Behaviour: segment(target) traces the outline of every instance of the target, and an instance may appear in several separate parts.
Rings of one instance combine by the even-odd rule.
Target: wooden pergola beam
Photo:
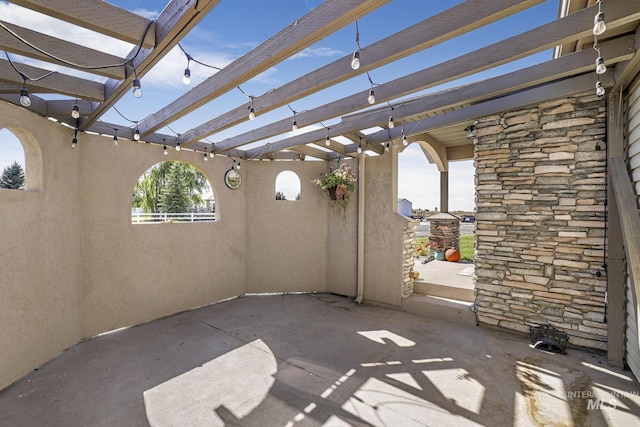
[[[360,50],[363,65],[357,70],[352,70],[350,63],[352,59],[351,53],[329,64],[319,68],[297,79],[254,99],[254,108],[261,113],[267,112],[336,84],[440,43],[542,2],[543,0],[528,1],[524,0],[504,0],[489,2],[485,0],[469,0],[397,33]],[[247,119],[246,105],[242,105],[206,122],[182,135],[187,143],[191,142],[236,125]],[[263,135],[264,139],[282,132],[280,124],[271,131],[273,135]]]
[[[220,0],[172,0],[165,8],[157,19],[155,26],[156,42],[154,50],[142,49],[132,62],[140,78],[148,72],[193,28],[218,4]],[[87,129],[94,123],[122,97],[130,89],[134,74],[130,72],[124,80],[110,80],[105,83],[105,99],[81,125],[81,130]],[[132,57],[137,51],[137,47],[131,51],[128,57]]]
[[[393,110],[396,120],[429,112],[435,112],[458,105],[464,105],[484,99],[489,96],[496,96],[523,89],[593,69],[593,53],[589,51],[581,51],[557,59],[458,88],[441,91],[411,101],[407,101]],[[348,132],[369,128],[387,123],[389,110],[386,106],[376,110],[364,112],[344,117],[343,122],[338,125],[339,131]],[[635,44],[632,37],[626,36],[600,44],[603,50],[606,45],[610,63],[627,59],[635,54]],[[333,102],[327,105],[333,110],[342,109],[348,111],[348,104],[355,102],[353,95],[333,103],[340,103],[341,107],[332,106]],[[401,81],[401,90],[408,90],[408,86],[403,80],[407,77],[402,78],[383,84],[391,90],[396,82]],[[286,139],[270,144],[270,148],[275,150],[286,148],[288,143]],[[297,115],[297,122],[301,122],[300,116],[304,114],[319,114],[322,107]],[[489,56],[489,52],[483,48],[461,57],[472,55],[477,58],[479,52]],[[434,80],[434,76],[426,77],[430,74],[425,72],[435,67],[431,67],[425,70],[415,73]],[[387,130],[379,132],[381,140],[376,143],[388,140]],[[395,139],[402,130],[397,127],[389,130]],[[309,135],[309,140],[297,139],[296,144],[312,142],[314,135]],[[413,78],[414,85],[421,86],[421,80]],[[545,32],[542,26],[539,32]]]
[[[590,73],[526,90],[496,99],[483,102],[461,109],[417,121],[412,123],[415,132],[425,132],[433,129],[473,120],[475,118],[488,116],[534,104],[550,99],[566,96],[588,90],[593,89],[596,78],[596,73]],[[374,143],[384,143],[388,138],[386,130],[369,136],[369,142]],[[613,74],[610,70],[599,77],[605,86],[613,86]],[[391,132],[392,138],[400,137],[400,131],[393,128]]]
[[[152,115],[150,119],[140,123],[143,134],[153,131],[191,112],[289,57],[384,4],[391,0],[351,0],[349,1],[325,2],[248,53],[198,85],[173,102]]]
[[[100,102],[104,100],[104,86],[98,82],[88,80],[59,73],[55,73],[41,80],[30,80],[26,82],[26,87],[30,92],[39,93],[57,93],[79,98]],[[0,81],[13,85],[19,88],[23,86],[23,80],[15,71],[7,60],[0,59]],[[24,73],[33,78],[37,78],[45,75],[51,71],[23,64],[16,64],[19,70]]]
[[[100,0],[10,0],[15,4],[35,11],[94,31],[135,45],[140,44],[150,20]],[[155,33],[150,30],[142,42],[144,48],[153,48],[155,44]]]
[[[43,34],[23,27],[0,21],[11,33],[4,28],[0,28],[0,49],[20,55],[63,66],[91,73],[109,78],[121,79],[125,77],[124,66],[88,70],[83,67],[92,67],[102,65],[108,65],[123,64],[125,60],[117,56],[108,54],[73,43]],[[40,50],[44,51],[55,57],[63,59],[79,66],[73,66],[54,59],[47,55],[43,54]],[[22,38],[40,49],[35,49],[20,41],[16,36]]]

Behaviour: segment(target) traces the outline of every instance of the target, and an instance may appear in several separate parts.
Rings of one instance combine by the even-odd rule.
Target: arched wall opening
[[[132,213],[131,220],[133,224],[143,224],[163,222],[192,222],[215,221],[217,209],[214,189],[208,177],[197,167],[189,163],[182,161],[169,160],[155,164],[146,170],[138,179],[132,192],[131,209]]]
[[[275,196],[276,200],[285,200],[294,201],[301,200],[301,183],[298,175],[294,172],[286,169],[278,174],[275,181]]]
[[[21,126],[7,125],[4,127],[0,128],[0,174],[14,162],[18,163],[24,172],[24,186],[22,189],[28,191],[42,191],[42,153],[37,141],[31,132]]]

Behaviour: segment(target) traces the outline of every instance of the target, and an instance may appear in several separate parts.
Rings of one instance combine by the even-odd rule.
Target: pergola
[[[0,50],[108,78],[104,83],[58,71],[39,81],[27,76],[45,76],[50,70],[30,66],[15,60],[0,59],[0,97],[19,106],[21,89],[27,89],[32,104],[25,108],[83,132],[110,134],[119,129],[118,136],[133,139],[137,130],[142,141],[202,150],[247,159],[331,159],[357,156],[360,147],[371,155],[384,153],[386,144],[404,137],[410,142],[419,141],[428,159],[446,174],[448,161],[473,158],[473,146],[465,131],[475,118],[569,92],[596,88],[592,26],[597,9],[593,0],[561,2],[560,19],[540,27],[376,86],[374,106],[367,102],[368,88],[295,115],[296,124],[301,127],[339,119],[337,124],[293,136],[286,135],[291,129],[291,118],[282,119],[213,143],[206,138],[247,120],[249,106],[263,114],[311,94],[536,5],[543,0],[503,0],[495,1],[469,0],[359,50],[362,66],[353,70],[351,53],[234,108],[177,136],[162,134],[160,130],[323,38],[389,2],[385,0],[326,1],[322,4],[164,107],[137,124],[107,123],[100,118],[130,91],[133,83],[140,80],[210,12],[219,4],[219,0],[172,0],[154,21],[102,1],[18,0],[13,3],[135,45],[127,57],[122,58],[1,21]],[[598,78],[605,88],[614,91],[632,77],[628,71],[640,58],[636,53],[640,7],[635,0],[607,0],[600,5],[606,16],[607,31],[597,42],[609,70]],[[406,96],[554,47],[555,59],[475,83],[412,98]],[[404,97],[391,112],[396,123],[411,123],[411,134],[400,127],[389,128],[390,105]],[[77,119],[69,115],[76,104],[80,115]],[[255,144],[280,135],[278,142]],[[337,136],[347,137],[352,143],[339,143]],[[96,64],[121,64],[117,66],[96,68]],[[366,134],[362,131],[377,127],[382,129]]]

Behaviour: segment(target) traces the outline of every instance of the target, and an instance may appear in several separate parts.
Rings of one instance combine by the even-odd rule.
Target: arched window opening
[[[152,166],[140,176],[134,188],[132,198],[132,223],[189,222],[216,221],[216,206],[213,188],[205,175],[197,168],[187,163],[179,161],[165,161]]]
[[[0,189],[20,190],[24,190],[26,186],[25,154],[24,149],[19,139],[12,132],[7,129],[0,129]]]
[[[294,201],[301,200],[301,183],[297,174],[291,171],[283,171],[278,174],[275,183],[275,196],[276,200],[287,200]]]

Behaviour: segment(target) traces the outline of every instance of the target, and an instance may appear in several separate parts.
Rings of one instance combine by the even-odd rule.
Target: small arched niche
[[[168,222],[211,222],[216,220],[216,205],[213,187],[204,173],[196,167],[188,163],[180,161],[163,161],[152,166],[140,176],[134,187],[132,195],[132,224],[144,224]]]
[[[12,175],[21,171],[24,175],[23,185],[18,188],[10,187],[2,187],[6,188],[33,191],[37,191],[41,190],[42,182],[42,157],[40,149],[33,136],[29,131],[18,127],[0,128],[0,174],[4,174],[5,170]]]
[[[285,200],[294,201],[301,200],[301,182],[298,176],[295,172],[288,170],[279,173],[275,181],[275,200]]]

